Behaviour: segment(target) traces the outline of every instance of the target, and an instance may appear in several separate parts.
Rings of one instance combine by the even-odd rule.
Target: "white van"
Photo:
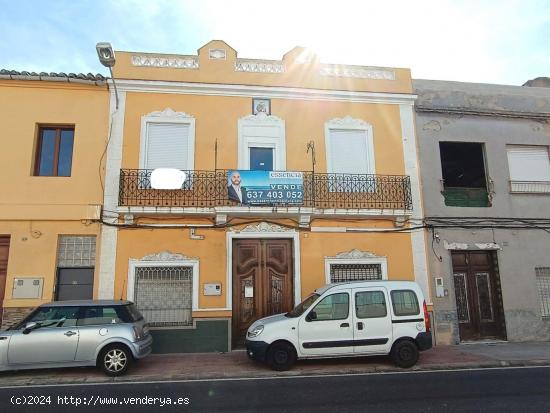
[[[289,312],[260,319],[253,323],[247,332],[246,343],[247,354],[252,359],[266,362],[275,370],[289,370],[297,359],[359,356],[372,355],[390,355],[397,366],[406,368],[413,366],[418,360],[419,352],[432,347],[429,318],[425,301],[421,289],[415,282],[401,281],[363,281],[327,285],[317,290]]]

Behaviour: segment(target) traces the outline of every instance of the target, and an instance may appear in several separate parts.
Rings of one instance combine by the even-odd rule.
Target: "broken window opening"
[[[443,181],[443,193],[445,200],[445,205],[449,206],[470,207],[485,207],[490,206],[487,188],[487,181],[485,167],[483,144],[479,143],[449,142],[439,142]]]

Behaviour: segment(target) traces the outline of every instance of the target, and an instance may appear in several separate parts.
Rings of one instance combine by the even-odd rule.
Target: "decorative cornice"
[[[182,254],[177,253],[173,254],[168,251],[164,251],[159,253],[147,255],[141,258],[140,261],[161,261],[165,262],[178,261],[197,260],[197,257],[189,257]]]
[[[498,244],[493,242],[485,243],[477,243],[473,244],[453,242],[449,242],[446,240],[444,240],[444,248],[447,250],[477,250],[475,249],[482,250],[500,250],[503,248]]]
[[[365,121],[360,119],[354,118],[348,115],[342,118],[335,118],[328,121],[327,124],[330,127],[353,128],[356,129],[367,129],[371,127],[369,123]]]
[[[133,66],[150,67],[166,68],[185,69],[198,69],[199,65],[198,56],[172,57],[155,56],[139,55],[132,55],[132,62]]]
[[[256,60],[248,59],[237,59],[235,66],[235,71],[240,72],[268,73],[285,73],[285,68],[283,63],[279,61]]]
[[[184,112],[177,112],[170,108],[167,108],[162,111],[154,111],[146,115],[148,117],[161,117],[165,118],[182,119],[190,119],[188,118],[194,119],[194,116],[191,115]]]
[[[258,114],[254,115],[248,115],[241,118],[239,120],[251,121],[262,122],[273,122],[275,123],[282,122],[282,119],[276,116],[272,115],[267,115],[267,114],[263,112],[259,112]]]
[[[242,232],[249,233],[255,233],[290,232],[296,232],[292,229],[288,228],[274,224],[271,224],[266,222],[262,222],[256,225],[248,225],[244,228],[238,232],[244,233]]]
[[[363,251],[356,249],[352,249],[351,251],[343,252],[336,254],[336,256],[332,257],[328,257],[326,258],[337,259],[362,259],[379,258],[383,258],[385,257],[378,256],[368,251]]]
[[[333,65],[327,65],[321,68],[320,73],[323,76],[357,78],[380,80],[395,80],[395,72],[390,70],[375,69],[364,67]]]
[[[119,92],[167,93],[213,96],[220,96],[243,97],[260,96],[264,98],[279,99],[294,99],[314,101],[334,101],[368,103],[399,104],[412,105],[417,96],[412,94],[404,93],[394,93],[340,90],[332,90],[250,85],[222,84],[163,81],[154,80],[119,79],[116,84]]]

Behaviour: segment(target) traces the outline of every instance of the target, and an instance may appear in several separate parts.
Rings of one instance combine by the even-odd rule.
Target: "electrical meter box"
[[[36,299],[42,297],[43,282],[43,278],[33,277],[22,277],[18,278],[15,278],[13,286],[12,297],[14,299]]]
[[[205,283],[204,286],[203,296],[220,296],[222,292],[221,283]]]

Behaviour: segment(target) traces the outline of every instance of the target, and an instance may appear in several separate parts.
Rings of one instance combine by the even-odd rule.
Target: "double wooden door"
[[[500,286],[497,269],[495,252],[488,251],[463,251],[452,253],[453,274],[460,336],[460,340],[477,340],[489,338],[500,339],[506,338]]]
[[[10,237],[8,236],[0,236],[0,323],[3,315],[3,302],[5,295],[5,291],[7,272],[7,268],[9,251]]]
[[[271,315],[291,311],[293,302],[293,264],[292,241],[288,239],[235,239],[233,243],[232,265],[233,273],[233,307],[232,326],[233,348],[243,346],[247,329],[257,319]]]

